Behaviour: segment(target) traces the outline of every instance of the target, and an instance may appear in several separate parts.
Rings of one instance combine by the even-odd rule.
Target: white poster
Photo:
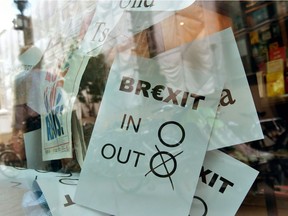
[[[221,98],[217,115],[209,144],[208,150],[218,149],[229,146],[248,142],[263,139],[263,134],[259,120],[245,72],[234,36],[232,29],[230,28],[221,32],[220,32],[222,40],[221,42],[223,59],[222,60],[223,68],[225,71],[227,79],[225,83]],[[222,61],[217,57],[219,56],[216,52],[215,55],[216,61]]]
[[[213,79],[221,80],[221,75],[216,71],[209,71],[199,74],[195,78],[201,80],[208,74],[211,81],[202,86],[193,86],[189,89],[176,87],[167,82],[167,78],[159,66],[158,61],[121,55],[115,59],[109,75],[100,109],[85,159],[75,197],[75,202],[81,205],[111,214],[122,216],[136,215],[151,215],[164,216],[188,215],[204,158],[213,124],[209,124],[215,117],[223,85],[219,82],[215,85],[211,85]]]
[[[228,216],[235,215],[237,211],[257,176],[258,172],[245,164],[219,151],[215,150],[213,151],[207,152],[201,171],[198,184],[189,215],[192,216]]]
[[[209,79],[205,79],[195,82],[194,74],[201,73],[205,73],[210,70],[221,70],[225,75],[225,82],[220,101],[216,119],[215,120],[213,129],[209,143],[208,150],[212,150],[247,142],[255,140],[263,139],[263,134],[250,89],[235,40],[232,29],[230,28],[214,34],[203,39],[196,40],[192,42],[168,51],[161,54],[155,58],[167,76],[172,85],[180,87],[202,86]],[[183,74],[182,71],[183,66],[185,70]],[[216,79],[214,81],[219,82]]]
[[[41,115],[42,141],[42,150],[43,160],[52,160],[64,158],[72,158],[72,145],[71,122],[71,115],[77,89],[83,73],[86,67],[89,57],[79,55],[75,50],[71,50],[67,60],[65,60],[65,67],[58,68],[51,74],[48,70],[45,78],[44,97],[45,111]]]

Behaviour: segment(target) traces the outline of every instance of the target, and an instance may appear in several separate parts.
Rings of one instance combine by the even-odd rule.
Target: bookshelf
[[[288,44],[287,40],[288,20],[288,1],[239,1],[240,12],[237,14],[231,15],[233,20],[233,27],[235,36],[247,75],[251,75],[255,74],[257,81],[259,93],[261,100],[270,101],[274,103],[286,101],[288,100],[288,81],[287,54]],[[276,67],[278,71],[274,71]]]

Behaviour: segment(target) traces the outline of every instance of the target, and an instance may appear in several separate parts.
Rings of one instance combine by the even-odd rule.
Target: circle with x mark
[[[175,158],[171,153],[164,151],[158,151],[157,153],[153,155],[150,161],[150,169],[153,174],[159,177],[163,178],[170,177],[176,170],[177,166],[177,162]],[[164,168],[166,173],[164,174],[157,172],[156,169],[161,167],[163,166]],[[172,160],[172,166],[171,166],[171,162],[169,167],[172,167],[171,171],[170,169],[169,171],[168,167],[166,163],[167,163]],[[162,162],[157,165],[154,165],[154,161],[159,161],[159,156]]]
[[[182,151],[178,153],[179,154],[174,155],[166,151],[160,151],[158,147],[155,144],[156,150],[157,148],[157,153],[155,153],[152,157],[150,161],[150,171],[145,174],[146,177],[151,171],[154,175],[155,175],[161,178],[165,178],[168,177],[172,188],[174,191],[174,185],[171,176],[175,172],[177,168],[177,164],[176,157],[182,153],[184,152]],[[163,165],[165,174],[159,171],[160,167],[162,167]],[[169,165],[168,167],[167,163],[169,162]],[[171,164],[169,161],[173,162]],[[163,171],[163,167],[162,170],[160,171]]]

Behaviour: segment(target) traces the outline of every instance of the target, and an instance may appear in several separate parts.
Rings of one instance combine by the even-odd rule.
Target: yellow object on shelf
[[[269,97],[273,96],[277,96],[285,94],[284,75],[284,64],[283,59],[278,59],[276,60],[275,60],[267,62],[267,67],[266,84],[267,96]]]

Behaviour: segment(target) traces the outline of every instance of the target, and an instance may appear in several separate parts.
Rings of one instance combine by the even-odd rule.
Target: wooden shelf
[[[250,13],[262,8],[270,5],[274,3],[272,2],[268,2],[262,1],[264,2],[257,4],[259,5],[254,6],[256,5],[251,6],[250,10],[248,7],[244,12],[247,14]]]
[[[272,23],[276,21],[278,21],[278,19],[276,18],[271,18],[273,19],[269,19],[264,21],[260,23],[255,25],[256,26],[251,27],[247,27],[248,31],[254,31],[263,27],[271,24]]]
[[[260,100],[261,98],[261,102],[264,106],[264,104],[269,105],[273,104],[288,103],[288,94],[284,94],[284,95],[275,96],[267,97],[261,97]]]

